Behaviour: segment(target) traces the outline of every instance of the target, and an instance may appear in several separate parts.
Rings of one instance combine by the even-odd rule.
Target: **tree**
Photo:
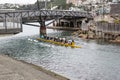
[[[70,4],[66,4],[66,9],[70,9],[68,8],[75,6],[73,3],[68,3]]]
[[[66,0],[53,0],[53,6],[59,6],[61,8],[62,6],[62,9],[66,9]]]

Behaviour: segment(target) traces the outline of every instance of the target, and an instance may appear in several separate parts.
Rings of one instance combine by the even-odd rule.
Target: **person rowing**
[[[72,40],[71,45],[72,46],[76,45],[75,44],[74,40]]]
[[[81,48],[81,46],[79,46],[75,45],[75,44],[74,40],[65,40],[67,39],[63,40],[63,38],[58,38],[60,39],[59,43],[58,41],[54,41],[55,38],[54,37],[50,37],[46,36],[46,37],[45,36],[43,40],[42,38],[37,38],[38,41],[41,41],[50,43],[63,46],[67,47],[76,48]],[[45,39],[45,37],[46,38],[48,39]]]
[[[65,43],[64,43],[67,48],[69,45],[67,40],[65,40]]]
[[[59,42],[63,45],[68,45],[68,40],[67,42],[66,38],[62,38],[56,37],[52,38],[54,37],[44,36],[44,39],[53,41],[58,42]]]
[[[45,34],[44,39],[47,39],[47,36]]]

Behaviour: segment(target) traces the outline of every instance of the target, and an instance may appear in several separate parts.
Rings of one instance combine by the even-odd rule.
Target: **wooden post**
[[[59,18],[59,26],[61,26],[61,22]]]
[[[75,28],[77,27],[77,22],[75,18],[73,23]]]
[[[7,19],[6,21],[7,16],[5,15],[8,13],[5,13],[4,24],[6,33],[7,31],[7,21],[6,23]]]
[[[22,11],[20,14],[20,21],[21,33],[23,31],[22,20]]]
[[[15,13],[13,13],[13,28],[15,28]]]
[[[17,16],[16,21],[17,28],[20,28],[19,23],[20,25],[20,18],[18,17]]]

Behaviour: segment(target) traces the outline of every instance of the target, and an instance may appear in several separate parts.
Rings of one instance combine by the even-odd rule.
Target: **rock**
[[[120,36],[119,36],[114,40],[110,40],[110,42],[120,43]]]
[[[120,36],[118,36],[115,40],[115,42],[120,42]]]
[[[81,34],[83,32],[80,30],[76,33]]]
[[[92,31],[88,31],[88,39],[94,39],[95,37],[95,33]]]
[[[82,38],[87,39],[87,35],[85,34],[79,34],[79,37]]]
[[[119,36],[114,40],[120,41],[120,36]]]
[[[78,32],[73,32],[72,35],[76,35],[77,33]]]
[[[88,39],[94,39],[94,36],[92,35],[88,35]]]
[[[79,34],[78,37],[83,37],[85,35],[83,34]]]
[[[92,25],[90,25],[89,28],[89,30],[94,31],[96,26]]]

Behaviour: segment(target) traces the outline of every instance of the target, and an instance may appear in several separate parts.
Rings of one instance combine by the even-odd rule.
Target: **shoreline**
[[[115,43],[120,43],[120,35],[117,35],[113,38],[107,38],[107,36],[104,38],[99,35],[96,35],[95,31],[94,30],[82,31],[84,30],[79,30],[72,33],[73,36],[76,36],[83,39],[95,40],[100,39],[107,40],[108,42]]]
[[[54,27],[50,26],[46,28],[48,29],[52,29],[61,30],[65,30],[76,31],[80,30],[80,28],[76,28],[68,27]]]
[[[22,60],[17,60],[14,58],[8,57],[10,56],[0,54],[0,71],[2,71],[2,73],[0,73],[0,79],[2,79],[2,78],[6,80],[6,79],[19,80],[19,79],[26,80],[30,80],[28,79],[33,80],[31,79],[38,80],[49,80],[47,79],[52,80],[71,80],[63,76],[49,70],[47,70],[44,68],[40,66],[35,65],[31,63],[28,63]],[[10,74],[9,78],[8,75],[6,74],[10,73]],[[1,66],[4,66],[4,68],[1,68]],[[15,78],[15,77],[19,77],[17,79]],[[13,75],[14,73],[14,77],[11,75]],[[5,74],[2,74],[3,73]],[[16,75],[18,76],[15,76]]]

